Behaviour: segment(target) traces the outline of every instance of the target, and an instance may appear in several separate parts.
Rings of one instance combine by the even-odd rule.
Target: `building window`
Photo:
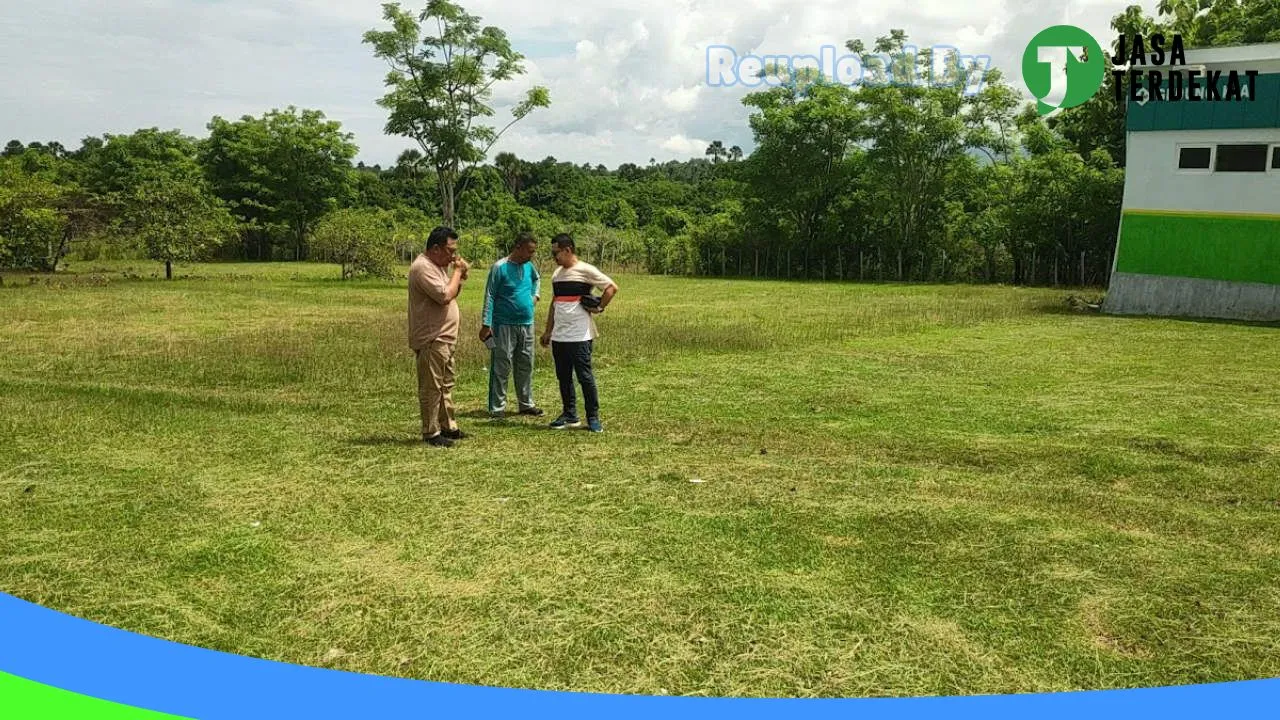
[[[1190,170],[1208,170],[1211,166],[1211,157],[1212,149],[1209,147],[1181,147],[1179,155],[1179,169]]]
[[[1218,145],[1216,151],[1216,159],[1215,170],[1219,172],[1266,172],[1267,166],[1268,146],[1255,144],[1245,145]]]
[[[1272,152],[1273,153],[1271,166],[1273,170],[1280,170],[1280,145],[1273,147]]]

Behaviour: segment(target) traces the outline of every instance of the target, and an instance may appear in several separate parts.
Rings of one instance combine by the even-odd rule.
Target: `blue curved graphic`
[[[0,672],[58,689],[127,706],[198,720],[261,718],[395,718],[464,717],[601,718],[733,718],[737,720],[766,717],[891,719],[928,718],[1143,718],[1276,717],[1280,703],[1280,679],[1165,688],[1030,695],[884,699],[756,699],[623,696],[478,687],[389,678],[290,665],[196,648],[99,625],[0,594]]]

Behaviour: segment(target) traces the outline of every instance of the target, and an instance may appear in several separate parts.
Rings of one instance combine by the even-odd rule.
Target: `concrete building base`
[[[1116,272],[1113,276],[1102,310],[1110,314],[1208,318],[1253,321],[1280,321],[1280,285],[1248,283]]]

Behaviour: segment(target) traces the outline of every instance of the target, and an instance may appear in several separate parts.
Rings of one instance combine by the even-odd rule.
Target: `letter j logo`
[[[1023,56],[1023,77],[1029,91],[1038,99],[1037,108],[1042,116],[1056,109],[1074,107],[1082,104],[1097,93],[1102,84],[1105,70],[1105,60],[1102,48],[1090,34],[1079,28],[1067,25],[1059,25],[1045,29],[1033,38]]]

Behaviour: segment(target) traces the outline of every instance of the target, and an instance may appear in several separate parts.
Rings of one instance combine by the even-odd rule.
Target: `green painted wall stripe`
[[[1263,216],[1211,214],[1155,214],[1126,211],[1122,218],[1116,270],[1120,272],[1280,285],[1280,216]]]
[[[0,672],[0,716],[25,720],[68,720],[73,718],[87,720],[184,720],[179,717],[127,706],[70,692]]]

